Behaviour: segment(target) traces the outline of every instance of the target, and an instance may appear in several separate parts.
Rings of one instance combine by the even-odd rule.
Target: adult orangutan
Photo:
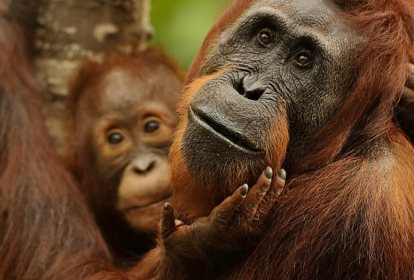
[[[221,269],[209,269],[214,259],[203,256],[207,265],[179,272],[169,270],[164,274],[174,279],[271,279],[414,279],[414,149],[393,122],[393,110],[400,97],[407,74],[409,63],[413,63],[414,17],[413,2],[403,0],[343,0],[337,1],[315,0],[236,0],[211,29],[190,71],[189,82],[180,110],[181,116],[177,137],[170,152],[174,195],[172,203],[177,217],[187,224],[202,216],[208,215],[215,205],[231,194],[243,182],[253,182],[267,164],[277,171],[282,166],[287,170],[289,191],[275,206],[264,236],[253,250],[224,258],[225,249],[220,256]],[[190,264],[199,257],[189,254],[183,249],[177,264],[185,262]],[[163,258],[156,255],[164,249],[160,246],[147,256],[159,261],[157,270],[162,270]],[[233,243],[234,239],[218,236],[220,244]],[[185,227],[177,227],[177,231],[186,232]]]
[[[68,107],[72,116],[72,120],[68,143],[73,153],[66,157],[81,184],[81,190],[85,195],[105,239],[114,255],[120,264],[125,265],[128,257],[135,258],[154,246],[152,241],[156,235],[161,215],[161,208],[171,194],[167,156],[172,142],[173,131],[178,121],[175,113],[183,81],[183,74],[172,60],[162,52],[154,49],[148,49],[129,55],[109,51],[100,62],[88,61],[82,65],[71,89]]]
[[[140,279],[139,276],[114,267],[112,257],[83,196],[79,191],[75,181],[58,158],[47,132],[41,112],[41,96],[36,84],[30,61],[30,31],[21,18],[29,22],[29,18],[22,16],[17,8],[34,8],[34,6],[13,1],[0,6],[0,44],[2,48],[0,63],[0,137],[1,141],[0,170],[0,279],[14,280],[77,279]],[[198,234],[194,236],[169,231],[171,219],[163,219],[162,227],[163,231],[161,245],[167,242],[173,248],[185,248],[190,252],[197,253],[199,249],[213,251],[210,245],[215,241],[199,231],[222,232],[225,227],[234,224],[233,228],[239,231],[241,227],[248,228],[258,223],[252,222],[247,218],[258,213],[270,211],[271,200],[262,200],[262,194],[266,193],[276,200],[283,185],[283,180],[279,180],[278,189],[269,189],[271,180],[271,169],[259,176],[258,183],[249,192],[246,186],[241,187],[233,196],[225,201],[207,218],[198,219],[198,224],[187,228]],[[161,252],[159,256],[171,263],[170,258],[176,259],[174,251],[169,250],[168,254]],[[163,268],[173,270],[183,270],[187,264],[183,263],[176,267],[163,266]],[[245,223],[240,224],[237,219],[231,218],[223,220],[220,216],[233,217],[233,213]],[[231,230],[227,230],[223,233],[235,236]],[[165,269],[157,275],[165,275]]]

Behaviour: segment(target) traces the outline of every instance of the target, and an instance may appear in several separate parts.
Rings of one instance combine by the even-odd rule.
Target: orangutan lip
[[[161,199],[161,200],[145,205],[141,206],[135,206],[129,207],[124,210],[126,212],[134,211],[135,210],[159,206],[161,212],[161,207],[171,198],[169,195],[169,197]]]
[[[200,122],[204,123],[214,131],[221,136],[235,145],[244,149],[256,152],[261,150],[255,145],[245,140],[243,136],[236,133],[232,131],[228,128],[222,124],[215,121],[202,112],[196,109],[190,108],[189,111],[189,115],[193,118]]]

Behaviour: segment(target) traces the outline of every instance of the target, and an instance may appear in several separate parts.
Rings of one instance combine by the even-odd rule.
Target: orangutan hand
[[[235,252],[253,249],[257,241],[263,233],[263,231],[274,206],[283,190],[286,178],[286,172],[282,169],[275,178],[276,182],[272,184],[273,170],[268,166],[265,171],[261,174],[256,183],[250,190],[247,184],[240,187],[229,197],[225,199],[222,203],[212,210],[209,216],[200,218],[190,225],[186,225],[181,221],[175,220],[173,208],[169,203],[164,204],[162,219],[160,225],[160,238],[159,242],[163,245],[167,254],[175,258],[182,258],[194,260],[211,261],[221,262],[221,259]]]

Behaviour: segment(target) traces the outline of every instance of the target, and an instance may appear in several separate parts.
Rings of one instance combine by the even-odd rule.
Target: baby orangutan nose
[[[157,160],[155,156],[151,154],[147,154],[149,155],[143,155],[132,162],[134,172],[140,175],[144,175],[153,170],[156,164],[157,164]]]

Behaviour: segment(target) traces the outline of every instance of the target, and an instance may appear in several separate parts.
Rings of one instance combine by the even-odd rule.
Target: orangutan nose
[[[155,167],[156,163],[156,158],[152,155],[141,155],[140,157],[134,160],[133,164],[133,168],[134,172],[138,174],[143,175],[149,172]]]
[[[256,101],[259,100],[262,95],[263,95],[267,88],[266,85],[264,85],[262,81],[258,80],[256,80],[250,77],[245,77],[242,82],[243,92],[242,94],[245,98]]]

